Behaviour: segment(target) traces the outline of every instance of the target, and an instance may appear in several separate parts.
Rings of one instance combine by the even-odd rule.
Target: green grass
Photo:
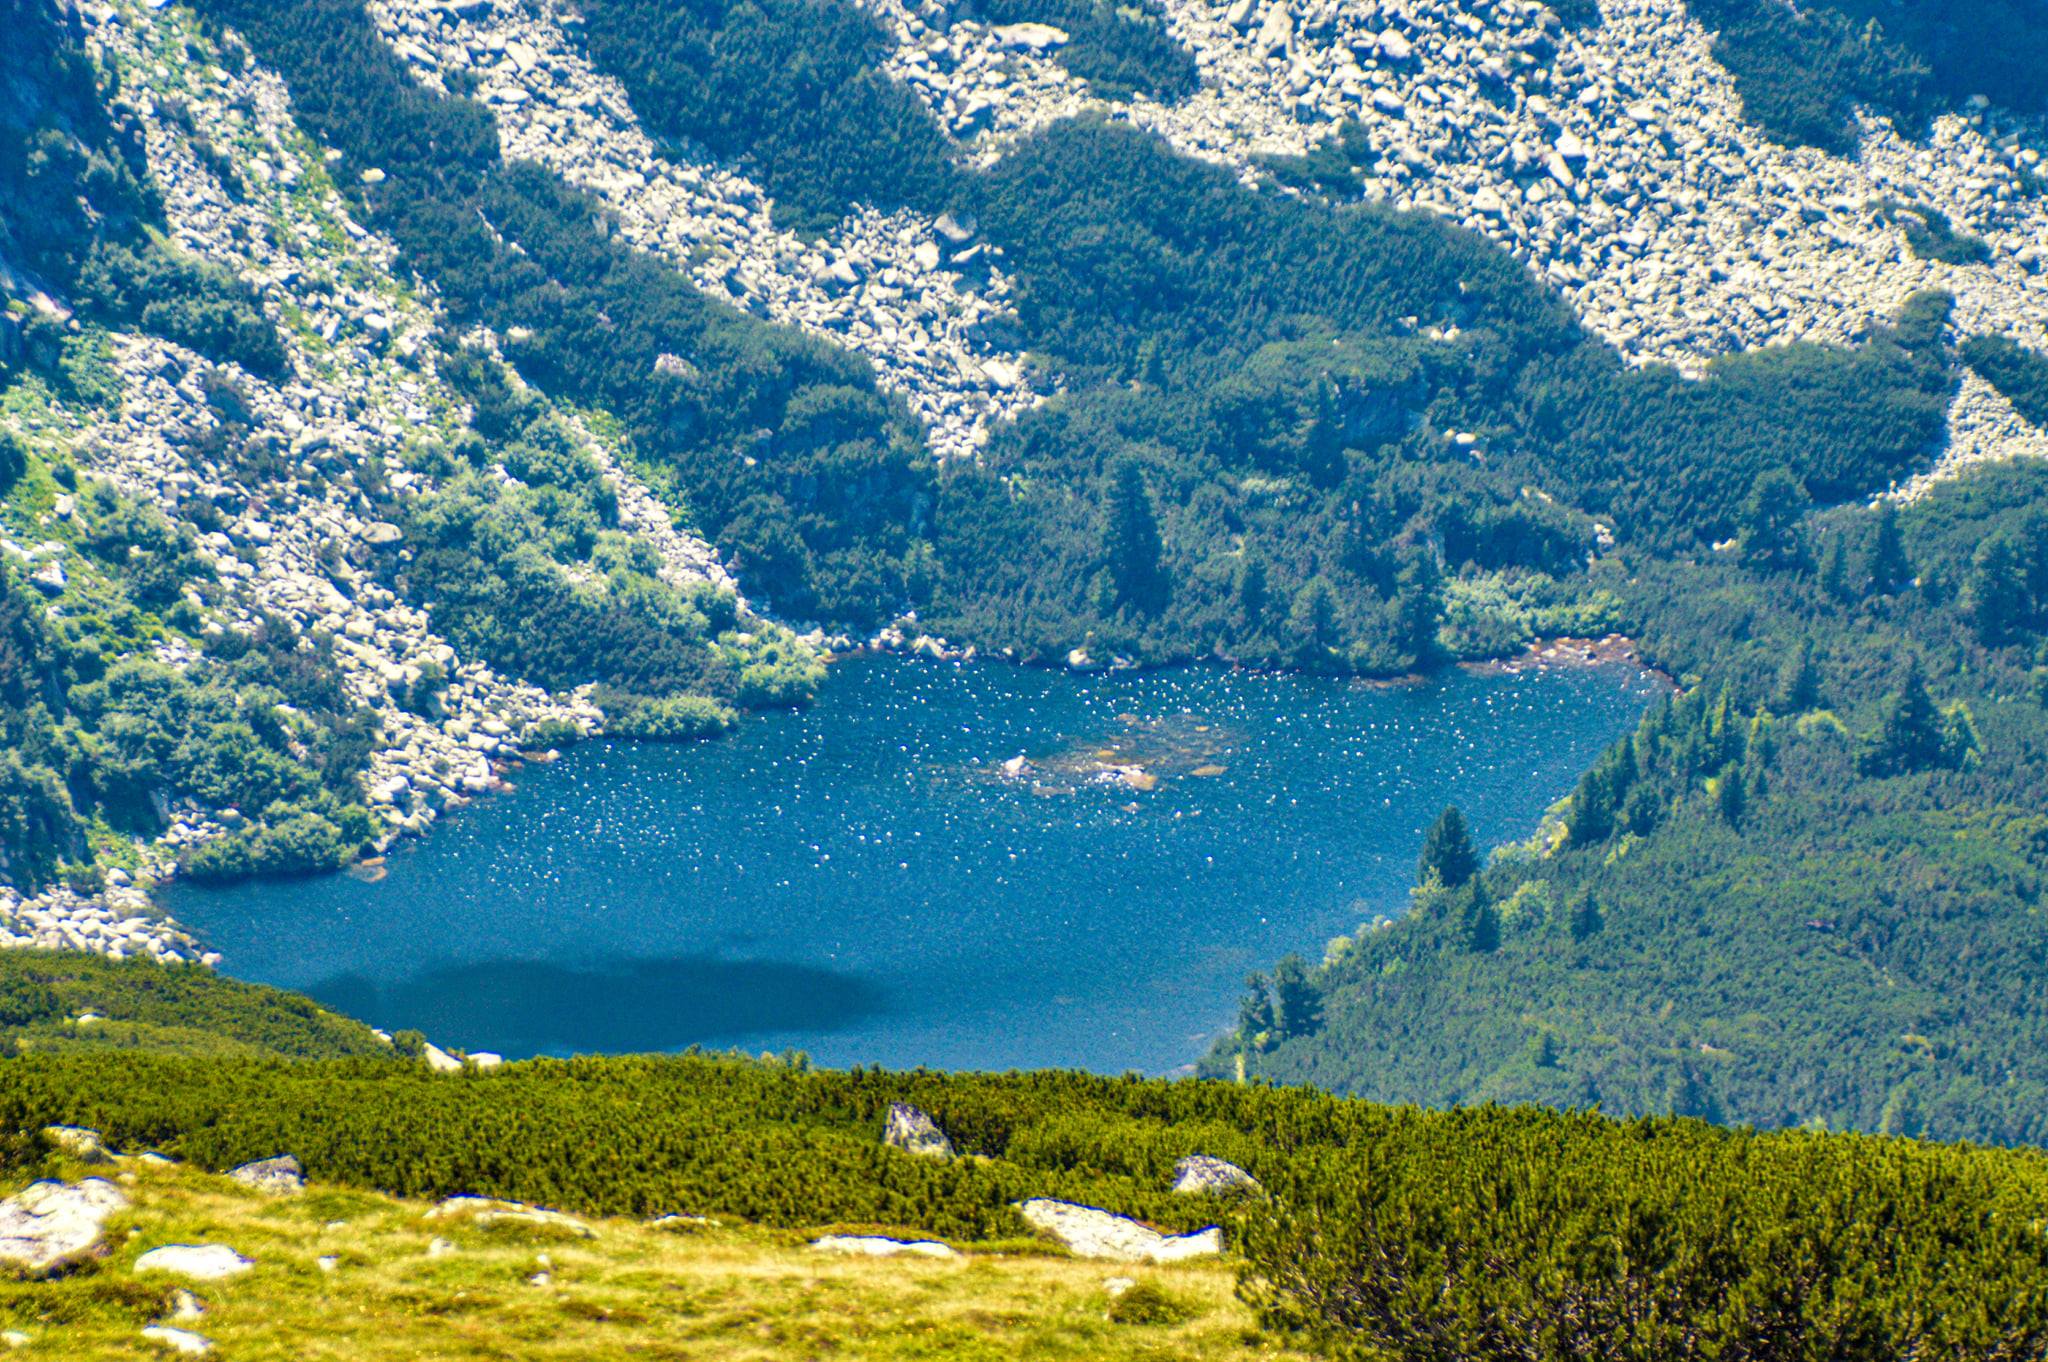
[[[315,1186],[299,1197],[274,1198],[189,1168],[125,1158],[116,1174],[134,1205],[109,1225],[109,1254],[57,1282],[0,1284],[0,1326],[31,1336],[15,1356],[81,1362],[152,1355],[139,1330],[158,1320],[202,1334],[228,1359],[303,1362],[396,1362],[400,1359],[716,1359],[727,1362],[830,1358],[1062,1362],[1066,1359],[1287,1359],[1301,1356],[1260,1335],[1233,1293],[1233,1268],[1221,1262],[1139,1268],[1073,1259],[1029,1244],[942,1260],[853,1258],[811,1251],[812,1231],[767,1230],[731,1222],[676,1232],[629,1220],[591,1220],[595,1239],[427,1217],[431,1204]],[[134,1260],[152,1247],[222,1242],[257,1264],[244,1275],[205,1284],[132,1273]],[[172,1292],[186,1284],[205,1304],[198,1320],[170,1320]],[[1106,1284],[1119,1276],[1139,1282],[1121,1309]],[[107,1171],[72,1166],[72,1176]]]

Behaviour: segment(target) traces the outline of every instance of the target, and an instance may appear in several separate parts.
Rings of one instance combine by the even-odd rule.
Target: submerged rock
[[[1211,1227],[1184,1235],[1166,1236],[1130,1218],[1096,1208],[1045,1198],[1035,1198],[1018,1204],[1019,1213],[1028,1224],[1052,1236],[1079,1257],[1165,1263],[1218,1254],[1222,1251],[1221,1228]]]
[[[951,1141],[924,1112],[908,1104],[897,1102],[890,1105],[882,1138],[885,1145],[918,1155],[944,1159],[954,1158],[956,1151]]]

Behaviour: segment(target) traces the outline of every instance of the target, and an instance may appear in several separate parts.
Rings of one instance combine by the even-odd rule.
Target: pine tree
[[[1149,612],[1162,605],[1167,587],[1161,571],[1163,545],[1152,500],[1137,460],[1127,457],[1117,460],[1110,469],[1107,507],[1103,530],[1103,560],[1120,601]]]
[[[1810,639],[1802,638],[1797,648],[1786,660],[1779,673],[1771,701],[1771,708],[1781,714],[1800,714],[1812,709],[1817,703],[1819,676]]]
[[[1419,865],[1418,882],[1426,883],[1433,877],[1447,888],[1458,888],[1470,881],[1479,869],[1478,853],[1471,839],[1468,826],[1461,812],[1453,805],[1445,808],[1426,832]]]
[[[1789,471],[1779,468],[1760,473],[1741,509],[1737,529],[1738,550],[1749,565],[1773,571],[1801,566],[1805,561],[1805,548],[1798,525],[1810,502],[1806,489]]]
[[[1890,595],[1906,584],[1914,574],[1906,555],[1898,525],[1896,505],[1887,498],[1879,504],[1878,521],[1867,566],[1868,590],[1872,595]]]
[[[2008,536],[1999,534],[1982,544],[1973,556],[1972,566],[1964,586],[1962,603],[1981,642],[1996,647],[2011,641],[2033,611],[2020,552]]]
[[[1917,657],[1911,661],[1902,689],[1888,698],[1865,765],[1875,774],[1896,774],[1921,769],[1939,760],[1943,753],[1943,721],[1928,691]]]
[[[1468,950],[1476,954],[1489,954],[1498,950],[1501,941],[1499,915],[1482,882],[1474,882],[1471,888],[1471,897],[1466,916],[1466,941]]]
[[[1320,997],[1309,979],[1304,963],[1299,955],[1290,954],[1277,962],[1273,972],[1275,1031],[1281,1038],[1304,1035],[1314,1030],[1320,1022]]]

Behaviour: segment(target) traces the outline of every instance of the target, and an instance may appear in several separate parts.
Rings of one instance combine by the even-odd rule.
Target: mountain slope
[[[685,738],[809,693],[827,631],[1081,666],[1203,658],[1383,675],[1514,653],[1537,636],[1627,631],[1692,694],[1599,769],[1538,841],[1391,931],[1364,934],[1306,984],[1322,1013],[1258,998],[1219,1063],[1434,1103],[1496,1096],[2034,1139],[2040,1071],[2027,996],[2045,851],[2028,821],[2042,743],[2038,479],[2040,374],[2048,359],[2038,88],[1993,81],[2006,106],[1965,98],[1979,69],[1938,26],[1865,27],[1811,82],[1846,129],[1803,146],[1759,90],[1833,22],[1721,4],[1167,4],[1114,11],[1016,0],[971,18],[927,5],[425,2],[49,6],[11,1],[52,58],[9,77],[6,418],[22,463],[6,511],[22,569],[10,583],[5,847],[17,938],[168,956],[198,954],[126,881],[333,867],[490,787],[494,764],[589,731]],[[84,258],[35,230],[58,203]],[[1599,916],[1606,950],[1571,936]]]

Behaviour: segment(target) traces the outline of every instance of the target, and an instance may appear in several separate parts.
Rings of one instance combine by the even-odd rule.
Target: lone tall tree
[[[1748,564],[1768,570],[1781,570],[1801,566],[1807,554],[1799,529],[1800,519],[1810,502],[1806,490],[1790,472],[1779,467],[1760,474],[1740,510],[1737,539],[1741,555]]]
[[[1165,593],[1161,564],[1163,545],[1151,497],[1138,462],[1128,457],[1117,460],[1111,467],[1103,535],[1104,562],[1116,590],[1118,600],[1148,611],[1158,608]]]
[[[1874,595],[1891,595],[1910,580],[1913,574],[1905,552],[1898,524],[1896,506],[1887,498],[1879,504],[1878,519],[1868,565],[1869,591]]]
[[[1447,806],[1426,832],[1419,868],[1419,880],[1425,883],[1433,876],[1447,888],[1457,888],[1470,881],[1479,868],[1478,856],[1463,815],[1455,806]]]

